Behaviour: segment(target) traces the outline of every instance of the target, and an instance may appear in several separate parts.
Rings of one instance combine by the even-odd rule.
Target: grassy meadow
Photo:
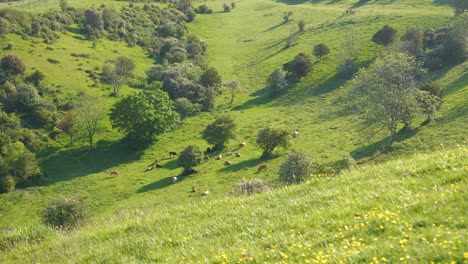
[[[47,179],[45,184],[0,195],[0,228],[6,230],[0,237],[0,261],[4,263],[95,262],[123,262],[127,263],[158,262],[172,263],[207,262],[218,263],[278,261],[283,263],[328,262],[435,262],[466,261],[466,197],[468,109],[468,63],[438,70],[431,79],[444,88],[444,104],[435,122],[423,127],[418,126],[424,120],[416,120],[410,130],[400,131],[391,152],[380,152],[389,139],[387,134],[379,133],[373,137],[343,106],[343,99],[347,92],[337,70],[346,32],[357,32],[359,47],[358,65],[368,66],[383,48],[370,41],[373,34],[385,25],[397,28],[399,38],[408,27],[437,28],[450,23],[454,11],[442,0],[375,0],[360,6],[354,1],[249,0],[238,1],[230,13],[221,12],[223,1],[193,1],[194,7],[204,3],[213,9],[213,14],[199,15],[188,25],[189,31],[208,43],[208,64],[217,68],[225,80],[238,80],[246,92],[238,95],[231,106],[227,94],[219,96],[215,110],[186,119],[175,131],[162,135],[147,150],[135,151],[121,141],[122,134],[111,129],[108,119],[96,137],[96,150],[88,151],[83,136],[71,147],[65,134],[50,142],[38,156]],[[30,72],[37,69],[46,74],[45,82],[71,100],[82,92],[100,94],[103,104],[112,105],[116,99],[110,96],[111,88],[105,85],[95,86],[84,70],[99,71],[106,60],[126,55],[136,61],[136,76],[143,77],[154,61],[139,47],[130,48],[124,43],[100,40],[94,48],[77,29],[71,28],[54,43],[47,45],[36,39],[24,40],[14,34],[0,38],[0,48],[13,43],[12,50],[0,50],[1,55],[15,53],[23,59]],[[278,188],[269,193],[250,197],[236,197],[231,193],[233,185],[245,179],[260,178],[277,187],[278,170],[288,151],[306,152],[322,163],[335,161],[349,152],[363,168],[332,177],[317,177],[303,185]],[[169,158],[169,151],[180,151],[192,143],[205,150],[208,144],[201,139],[201,131],[217,117],[229,113],[237,122],[237,139],[229,142],[225,151],[240,151],[241,158],[228,158],[233,164],[229,166],[213,159],[198,166],[198,174],[183,176],[175,158]],[[288,87],[288,92],[274,100],[269,97],[266,80],[273,71],[303,51],[312,57],[312,47],[324,42],[332,52],[320,60],[314,59],[314,69],[308,76]],[[41,214],[48,202],[62,197],[78,197],[84,200],[89,212],[88,222],[76,231],[60,232],[41,225]],[[300,133],[288,150],[277,148],[272,159],[260,160],[261,150],[255,143],[258,128],[271,124],[283,125]],[[34,13],[58,8],[58,1],[28,1],[0,4],[0,8],[20,8]],[[121,1],[70,1],[70,6],[87,7],[104,3],[118,7],[129,3]],[[165,168],[145,172],[157,157]],[[294,44],[287,49],[285,40],[292,33],[296,34]],[[292,21],[283,24],[283,14],[293,12]],[[305,20],[305,31],[297,33],[299,20]],[[268,164],[268,171],[256,173],[259,164]],[[70,53],[89,54],[88,58],[73,57]],[[343,15],[347,8],[355,8],[355,14]],[[125,86],[121,94],[130,93],[135,89]],[[247,146],[238,150],[238,143],[245,139]],[[193,195],[188,192],[193,185],[200,191]],[[202,197],[199,192],[210,189],[210,196]],[[57,59],[61,64],[50,64],[46,58]],[[119,177],[109,175],[109,170],[118,170]],[[177,185],[170,182],[173,176],[180,177]]]
[[[0,258],[5,263],[63,263],[152,263],[156,262],[169,263],[272,263],[387,263],[462,263],[467,260],[466,228],[466,183],[468,150],[464,145],[447,150],[441,145],[441,150],[428,154],[421,154],[383,164],[366,166],[334,176],[317,176],[304,184],[280,188],[267,193],[246,197],[234,197],[212,200],[210,196],[200,202],[168,207],[155,203],[141,209],[121,209],[106,217],[86,224],[74,231],[60,231],[36,225],[14,230],[0,237],[0,247],[4,252]]]

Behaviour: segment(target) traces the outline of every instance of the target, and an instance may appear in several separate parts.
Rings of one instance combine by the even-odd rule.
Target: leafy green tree
[[[178,159],[178,164],[182,166],[183,167],[185,171],[190,171],[194,167],[200,164],[203,159],[203,153],[197,146],[191,145],[187,147],[179,154]]]
[[[385,26],[374,34],[371,40],[377,44],[378,44],[386,46],[390,44],[394,41],[397,31],[397,30],[387,25],[385,25]]]
[[[302,32],[304,29],[305,25],[305,21],[303,20],[301,20],[298,22],[299,32]]]
[[[101,33],[104,27],[104,23],[102,17],[102,15],[100,11],[94,8],[90,8],[90,9],[85,10],[84,14],[85,18],[84,22],[85,22],[87,34],[88,39],[97,39],[101,37]]]
[[[277,97],[281,92],[286,85],[287,85],[285,73],[280,69],[276,68],[272,74],[269,77],[267,81],[269,87],[271,88],[270,95],[273,98]]]
[[[60,5],[62,12],[66,12],[68,10],[69,6],[69,4],[67,0],[60,0]]]
[[[407,124],[412,115],[420,111],[417,98],[421,94],[417,86],[424,72],[414,58],[405,53],[393,52],[394,53],[384,52],[368,69],[362,69],[353,79],[349,85],[351,89],[349,93],[352,107],[358,116],[370,124],[373,124],[388,131],[390,135],[390,146],[394,142],[399,123]]]
[[[316,169],[316,165],[314,160],[310,157],[303,153],[294,152],[289,154],[288,155],[287,160],[282,163],[280,167],[279,173],[279,177],[280,181],[288,183],[298,183],[306,181],[310,176]]]
[[[321,43],[315,46],[314,45],[313,51],[313,55],[319,59],[321,59],[321,57],[330,53],[330,51],[328,47],[325,44]]]
[[[283,65],[283,67],[287,72],[292,74],[299,79],[306,76],[312,69],[313,67],[310,57],[307,54],[303,53],[299,53],[293,60]]]
[[[233,118],[230,116],[226,115],[216,119],[213,123],[209,124],[205,129],[202,134],[202,138],[206,140],[210,144],[214,145],[214,148],[220,150],[224,148],[224,146],[229,139],[235,139],[235,133],[236,125]]]
[[[67,134],[70,138],[70,145],[72,145],[74,136],[78,133],[79,129],[76,111],[72,110],[68,110],[65,114],[62,119],[58,122],[57,126],[63,133]]]
[[[40,97],[39,98],[38,92],[35,87],[29,84],[25,83],[20,83],[17,87],[16,91],[15,98],[16,109],[20,111],[28,111],[32,109],[38,102]]]
[[[404,50],[413,55],[416,56],[422,53],[423,49],[423,32],[421,29],[415,28],[409,28],[401,38],[403,42],[403,46]]]
[[[126,57],[120,56],[116,60],[106,63],[103,68],[103,79],[111,84],[113,88],[113,93],[111,95],[118,96],[121,87],[128,82],[128,80],[134,76],[134,72],[135,66],[134,61]]]
[[[34,84],[35,86],[39,86],[40,82],[45,78],[45,75],[41,72],[38,70],[36,70],[30,75],[25,78],[25,81]]]
[[[256,139],[256,143],[263,149],[262,158],[266,158],[270,156],[274,149],[278,146],[280,146],[284,148],[288,148],[290,144],[290,133],[284,127],[278,126],[271,126],[265,127],[260,129]]]
[[[218,88],[220,87],[222,83],[222,79],[216,68],[212,67],[211,67],[204,72],[203,73],[200,78],[200,84],[204,86],[205,87],[211,87]]]
[[[180,118],[178,113],[174,109],[173,101],[169,97],[167,93],[159,89],[148,89],[134,93],[121,98],[111,109],[110,114],[110,118],[113,128],[117,128],[125,132],[130,140],[138,144],[144,144],[150,142],[158,135],[173,129],[178,123]]]
[[[80,127],[84,129],[88,139],[90,150],[94,147],[93,143],[93,139],[95,135],[101,127],[102,122],[105,116],[107,110],[105,105],[100,101],[102,101],[99,97],[92,95],[85,95],[78,99],[76,108],[77,116]]]

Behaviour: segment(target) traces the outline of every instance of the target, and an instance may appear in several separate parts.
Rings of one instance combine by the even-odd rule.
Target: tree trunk
[[[90,149],[93,149],[93,136],[89,136],[89,139]]]

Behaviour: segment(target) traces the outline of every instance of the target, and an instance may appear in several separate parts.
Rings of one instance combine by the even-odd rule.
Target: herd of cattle
[[[164,167],[160,164],[158,159],[156,158],[153,164],[146,168],[145,172],[150,171],[157,168],[162,168]],[[228,156],[234,156],[239,158],[242,155],[238,152],[228,152],[224,155]],[[257,172],[258,173],[262,171],[267,170],[268,168],[266,164],[263,164],[258,167]],[[169,156],[170,158],[174,157],[177,157],[177,152],[173,151],[169,151]],[[114,170],[110,170],[110,175],[116,176],[120,176],[119,175],[118,171]],[[239,141],[239,148],[245,147],[247,145],[245,141],[241,141],[240,143]],[[174,175],[171,179],[172,183],[174,184],[178,182],[178,178]],[[232,165],[232,161],[227,160],[222,163],[226,166]],[[216,157],[216,160],[221,160],[223,159],[223,155],[219,153]],[[294,131],[292,135],[294,139],[295,138],[299,135],[298,131]],[[208,195],[210,190],[206,189],[202,194],[204,196]],[[193,193],[197,192],[196,188],[194,187],[193,186],[190,192]],[[210,159],[208,155],[204,158],[205,162],[209,160]],[[211,152],[211,148],[207,148],[207,153]],[[196,173],[195,169],[193,172]]]

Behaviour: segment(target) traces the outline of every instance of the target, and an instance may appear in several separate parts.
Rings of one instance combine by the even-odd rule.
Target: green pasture
[[[467,257],[466,200],[468,150],[465,145],[447,149],[441,145],[438,150],[430,154],[420,154],[378,165],[366,165],[336,176],[318,176],[303,184],[279,188],[270,192],[248,197],[228,197],[219,199],[213,196],[204,197],[194,193],[185,205],[162,206],[157,199],[148,200],[145,208],[121,208],[104,217],[93,220],[72,231],[56,230],[37,225],[11,230],[0,235],[0,260],[4,263],[81,263],[85,262],[126,263],[272,263],[340,263],[416,263],[445,262],[464,263]]]
[[[275,186],[279,167],[288,151],[301,151],[313,156],[320,162],[331,162],[350,152],[360,163],[392,160],[411,155],[416,152],[432,152],[441,144],[452,146],[466,142],[467,123],[467,63],[441,70],[432,78],[446,89],[445,100],[440,115],[433,124],[420,128],[417,121],[412,130],[399,133],[393,152],[379,155],[388,135],[381,133],[370,139],[367,132],[343,107],[342,101],[346,91],[342,86],[345,82],[337,77],[337,67],[345,30],[356,30],[359,37],[360,54],[357,61],[363,67],[369,64],[382,48],[369,41],[373,34],[386,24],[397,28],[400,36],[408,27],[435,28],[448,24],[453,15],[453,10],[445,5],[444,1],[372,1],[367,5],[356,7],[356,14],[342,15],[346,9],[352,7],[357,1],[279,1],[257,0],[236,2],[236,7],[228,13],[221,12],[223,1],[195,1],[194,6],[206,3],[215,13],[207,15],[198,15],[193,23],[188,24],[189,30],[208,43],[208,62],[219,70],[224,80],[238,79],[247,92],[238,96],[231,106],[226,94],[221,96],[214,111],[189,118],[176,130],[163,135],[146,150],[136,151],[121,141],[122,135],[110,127],[108,120],[97,136],[97,148],[91,152],[86,149],[85,139],[81,138],[74,146],[68,146],[68,139],[65,135],[50,143],[40,154],[39,158],[44,172],[48,177],[46,184],[0,195],[0,226],[11,228],[40,222],[41,212],[49,201],[61,197],[81,197],[89,207],[90,219],[104,219],[118,212],[156,207],[164,211],[169,207],[187,205],[199,206],[204,199],[198,195],[188,195],[192,185],[199,190],[210,189],[209,201],[231,197],[232,186],[244,179],[261,178]],[[96,48],[73,28],[52,45],[46,45],[35,39],[23,40],[17,36],[9,35],[0,41],[2,47],[12,42],[13,50],[2,50],[2,54],[15,53],[25,61],[29,72],[36,68],[46,74],[46,84],[61,90],[66,98],[72,99],[81,92],[92,92],[102,96],[102,103],[110,106],[116,100],[110,96],[110,86],[91,87],[92,82],[84,70],[99,71],[106,60],[121,56],[131,57],[137,63],[136,75],[142,77],[153,61],[139,47],[129,48],[126,44],[102,40],[96,43]],[[238,141],[246,140],[247,146],[239,150],[241,158],[227,158],[234,164],[228,167],[213,159],[197,167],[198,174],[182,176],[176,160],[168,156],[169,151],[179,151],[194,143],[204,150],[209,146],[201,138],[202,130],[217,117],[227,113],[231,114],[238,125],[237,139],[229,142],[224,152],[238,150]],[[332,52],[314,65],[314,70],[306,78],[290,86],[286,94],[273,100],[267,95],[266,79],[273,70],[290,60],[301,51],[311,56],[313,46],[324,42]],[[254,144],[258,129],[269,124],[283,125],[300,132],[300,136],[294,139],[289,150],[278,148],[270,160],[260,160],[261,150]],[[297,34],[294,46],[286,48],[285,40],[291,32],[298,32],[297,22],[302,19],[306,22],[305,31]],[[11,5],[36,4],[35,11],[47,9],[50,2],[21,1]],[[144,172],[155,158],[159,159],[165,168]],[[283,14],[293,11],[292,21],[283,24]],[[96,249],[84,262],[93,262],[101,249]],[[265,163],[269,168],[266,172],[256,173],[258,166]],[[217,206],[199,210],[225,211],[217,201]],[[73,57],[70,53],[89,54],[89,59]],[[84,8],[86,1],[69,1],[72,6],[82,4]],[[59,60],[61,64],[49,64],[47,57]],[[108,175],[111,169],[119,171],[118,177]],[[170,178],[179,176],[179,183],[172,185]],[[133,88],[123,87],[122,94],[130,93]],[[234,238],[238,230],[229,230]],[[295,188],[290,188],[287,192],[293,195]],[[234,258],[234,252],[229,252],[229,259]],[[322,188],[316,192],[326,196]],[[139,260],[129,256],[129,262]],[[332,216],[325,214],[324,219]]]

